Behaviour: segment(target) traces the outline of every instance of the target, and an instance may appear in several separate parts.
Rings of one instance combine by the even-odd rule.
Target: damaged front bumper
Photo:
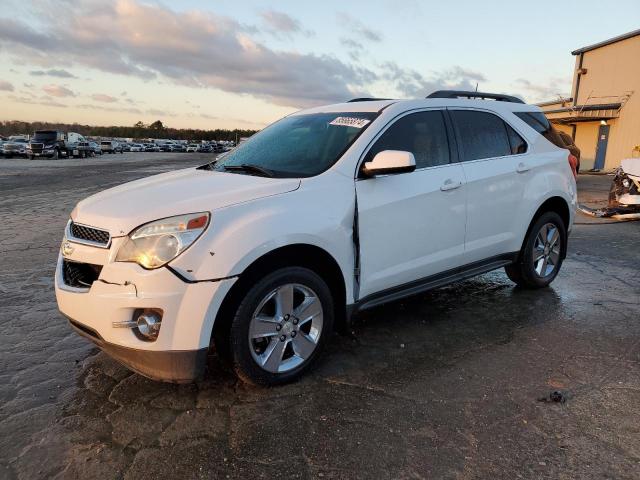
[[[637,207],[638,211],[640,211],[640,176],[633,175],[625,171],[623,167],[621,167],[616,170],[609,193],[609,207],[618,207],[622,206]]]
[[[62,314],[67,317],[75,330],[131,369],[153,379],[182,383],[194,380],[202,374],[214,321],[222,301],[236,279],[187,283],[165,268],[146,270],[134,263],[112,262],[109,250],[74,244],[74,252],[59,256],[55,277],[55,288],[58,305]],[[63,273],[64,260],[101,266],[98,278],[86,287],[71,286]],[[132,323],[137,312],[145,309],[161,312],[161,324],[157,339],[150,341],[141,337],[135,327],[122,329],[122,324]]]

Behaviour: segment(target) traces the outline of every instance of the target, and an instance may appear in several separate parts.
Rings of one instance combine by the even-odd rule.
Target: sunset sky
[[[404,98],[422,97],[438,88],[478,89],[520,95],[531,103],[569,94],[574,60],[569,51],[640,27],[640,1],[616,1],[616,15],[607,14],[605,3],[592,1],[448,1],[281,1],[277,2],[249,1],[32,0],[4,0],[0,14],[0,120],[42,120],[108,125],[131,125],[140,120],[146,123],[159,119],[171,127],[222,128],[260,128],[290,112],[308,106],[331,103],[363,95]]]

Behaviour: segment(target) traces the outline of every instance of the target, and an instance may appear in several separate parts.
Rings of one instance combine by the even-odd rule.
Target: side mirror
[[[385,150],[376,154],[373,160],[364,164],[362,170],[365,176],[372,177],[379,175],[395,174],[412,172],[416,169],[416,165],[414,156],[411,152],[391,150]]]

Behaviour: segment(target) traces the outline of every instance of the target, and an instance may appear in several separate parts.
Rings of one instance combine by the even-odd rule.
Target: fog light
[[[135,321],[137,326],[135,330],[143,340],[154,341],[157,339],[161,326],[161,321],[162,319],[161,314],[156,311],[150,310],[144,310],[135,317]]]

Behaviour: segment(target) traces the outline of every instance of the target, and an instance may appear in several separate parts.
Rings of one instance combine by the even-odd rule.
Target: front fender
[[[355,198],[352,179],[327,172],[327,174],[305,180],[298,190],[264,198],[215,210],[212,216],[212,223],[205,235],[179,257],[171,263],[171,267],[190,280],[200,281],[238,276],[252,263],[269,252],[288,245],[305,244],[321,248],[334,258],[341,269],[347,288],[347,300],[352,299],[354,262],[353,229]]]

